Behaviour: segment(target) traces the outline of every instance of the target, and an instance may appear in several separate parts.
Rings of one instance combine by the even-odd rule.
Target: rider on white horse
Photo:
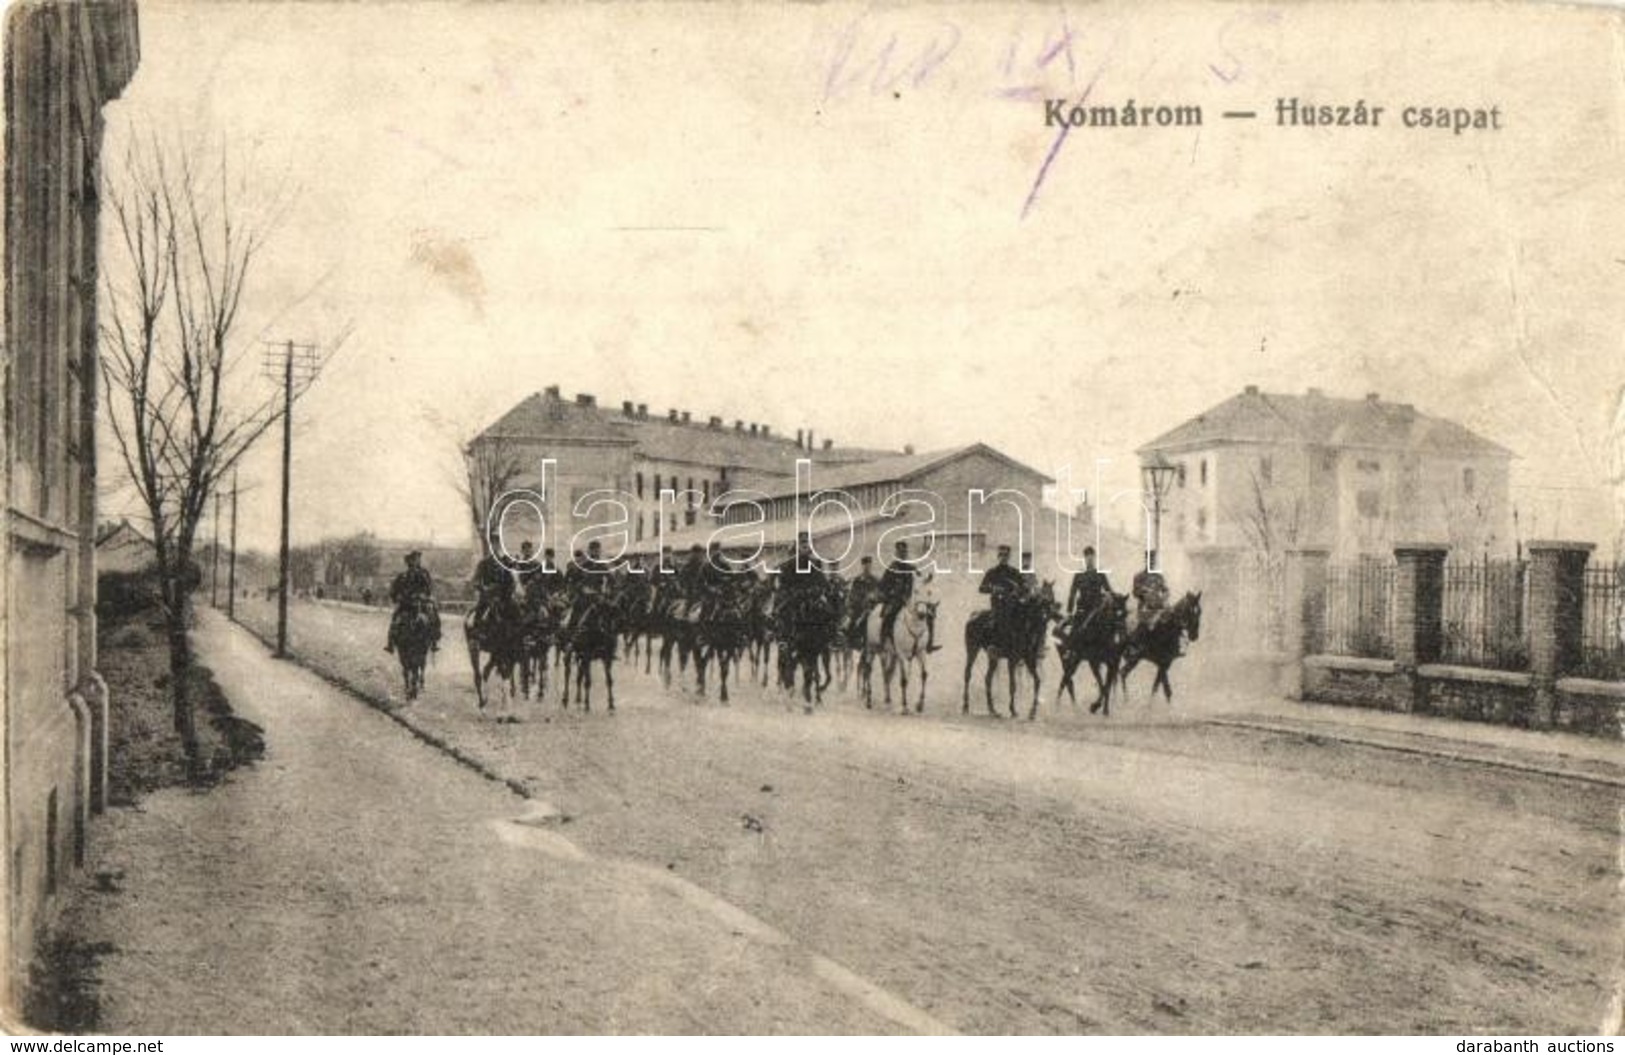
[[[879,581],[879,594],[883,602],[881,636],[882,640],[889,640],[898,615],[913,596],[915,585],[924,575],[919,564],[910,558],[907,541],[898,541],[895,545],[895,559],[888,564]],[[927,623],[928,638],[926,652],[934,652],[940,649],[934,642],[935,615]]]

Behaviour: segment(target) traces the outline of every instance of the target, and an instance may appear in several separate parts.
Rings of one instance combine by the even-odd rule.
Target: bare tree
[[[1249,483],[1242,496],[1234,501],[1228,512],[1251,549],[1265,586],[1265,609],[1262,629],[1267,647],[1276,647],[1284,625],[1285,581],[1285,551],[1300,542],[1305,531],[1306,511],[1304,496],[1298,488],[1285,488],[1263,477],[1258,467],[1249,468]]]
[[[131,145],[117,174],[104,179],[102,201],[115,251],[103,275],[100,345],[111,431],[152,530],[168,641],[175,727],[195,774],[200,762],[191,685],[192,653],[188,633],[189,595],[198,583],[193,544],[211,494],[251,445],[281,416],[275,396],[253,397],[237,378],[246,351],[237,332],[250,277],[274,218],[244,203],[245,186],[232,170],[223,149],[203,167],[187,149]]]
[[[522,444],[513,438],[484,432],[452,421],[435,408],[424,405],[420,412],[424,421],[454,446],[455,456],[446,462],[445,473],[447,480],[463,500],[478,544],[484,537],[486,519],[499,498],[510,490],[524,477],[526,465]]]

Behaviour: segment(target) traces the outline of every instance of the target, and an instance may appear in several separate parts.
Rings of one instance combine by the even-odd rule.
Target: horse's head
[[[935,571],[925,573],[915,584],[912,595],[912,606],[917,614],[922,617],[934,616],[939,604],[939,597],[935,582]]]
[[[1185,634],[1190,641],[1194,642],[1199,639],[1201,616],[1201,591],[1186,593],[1177,605],[1182,609],[1180,623]]]
[[[1043,580],[1040,585],[1035,595],[1037,608],[1047,620],[1059,620],[1063,614],[1061,606],[1056,595],[1055,584],[1053,580]]]

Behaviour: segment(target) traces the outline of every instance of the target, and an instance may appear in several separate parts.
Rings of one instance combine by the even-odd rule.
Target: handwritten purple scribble
[[[1256,25],[1278,26],[1281,17],[1278,11],[1265,11],[1254,15],[1237,15],[1225,21],[1216,37],[1216,42],[1228,61],[1229,71],[1224,70],[1212,63],[1208,63],[1208,69],[1225,84],[1231,84],[1240,78],[1245,71],[1245,65],[1228,44],[1227,39],[1232,31],[1240,22],[1250,28]]]
[[[1025,220],[1030,213],[1052,165],[1071,131],[1071,125],[1067,122],[1059,131],[1039,170],[1022,207],[1020,219]],[[1089,82],[1081,94],[1076,105],[1085,105],[1116,49],[1118,38],[1114,37],[1107,49]]]
[[[951,57],[962,39],[962,32],[957,25],[945,22],[924,45],[904,56],[894,68],[894,60],[899,48],[899,35],[894,31],[875,55],[854,57],[864,36],[863,25],[869,16],[867,12],[858,16],[843,29],[837,41],[825,78],[824,97],[826,102],[833,100],[868,77],[870,90],[874,95],[890,92],[906,82],[910,87],[919,88]]]

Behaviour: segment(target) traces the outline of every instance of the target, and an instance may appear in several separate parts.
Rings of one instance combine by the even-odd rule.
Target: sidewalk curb
[[[482,777],[502,785],[519,798],[531,802],[535,797],[521,781],[505,777],[489,766],[444,739],[412,722],[381,699],[358,688],[346,680],[323,671],[292,652],[281,660],[290,663],[393,721],[423,743],[441,752]],[[241,630],[264,646],[274,650],[274,644],[269,637],[246,624],[219,614],[227,626]]]
[[[1304,737],[1317,737],[1375,749],[1427,757],[1466,764],[1499,768],[1521,773],[1625,789],[1625,777],[1615,777],[1523,763],[1472,752],[1460,752],[1401,744],[1357,735],[1339,730],[1305,729],[1290,725],[1272,723],[1266,720],[1210,718],[1202,720],[1205,724]]]

